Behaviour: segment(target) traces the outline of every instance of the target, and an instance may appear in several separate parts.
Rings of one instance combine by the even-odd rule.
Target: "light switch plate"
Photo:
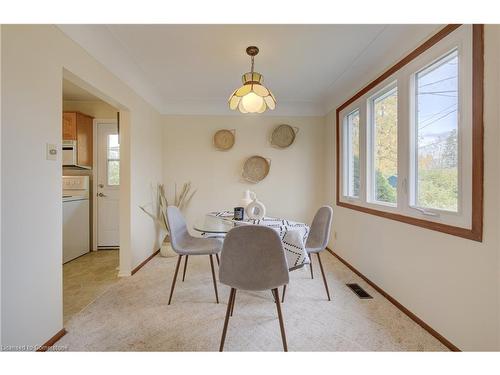
[[[49,160],[57,160],[57,147],[55,144],[51,144],[47,143],[46,148],[46,159]]]

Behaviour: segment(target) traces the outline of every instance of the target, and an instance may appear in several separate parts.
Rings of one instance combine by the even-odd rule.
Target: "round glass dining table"
[[[289,270],[294,270],[310,263],[310,259],[305,248],[305,240],[309,231],[309,227],[304,224],[272,218],[267,218],[259,224],[271,227],[278,232],[282,240],[286,258],[289,265]],[[193,229],[205,237],[224,237],[233,227],[252,224],[247,221],[239,221],[233,220],[233,216],[225,212],[223,214],[213,213],[202,216],[194,221]]]
[[[211,215],[207,214],[195,220],[193,227],[193,229],[203,234],[210,235],[217,234],[222,235],[226,234],[229,230],[233,228],[237,225],[232,219],[232,217],[224,217]]]

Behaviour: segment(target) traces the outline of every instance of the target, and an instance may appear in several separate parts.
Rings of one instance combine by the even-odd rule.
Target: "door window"
[[[119,147],[119,139],[118,134],[109,134],[107,138],[107,186],[119,186],[119,166],[120,162]]]

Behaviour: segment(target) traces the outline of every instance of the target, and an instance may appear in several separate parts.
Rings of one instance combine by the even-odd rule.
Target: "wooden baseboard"
[[[158,254],[159,254],[160,250],[159,248],[157,251],[156,251],[141,263],[131,271],[131,275],[133,275],[137,272],[147,263]]]
[[[450,350],[456,352],[460,352],[461,350],[417,316],[400,303],[394,298],[369,279],[345,260],[333,251],[327,247],[326,250],[329,252],[352,271],[366,282],[395,306],[434,337],[438,340]]]
[[[44,352],[48,350],[51,347],[67,333],[67,331],[63,328],[58,332],[51,338],[37,349],[37,352]]]

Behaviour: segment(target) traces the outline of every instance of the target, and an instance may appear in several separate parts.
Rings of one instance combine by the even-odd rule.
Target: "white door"
[[[97,217],[97,247],[119,247],[119,189],[120,185],[119,172],[120,159],[119,144],[119,138],[116,123],[99,123],[97,126]]]

